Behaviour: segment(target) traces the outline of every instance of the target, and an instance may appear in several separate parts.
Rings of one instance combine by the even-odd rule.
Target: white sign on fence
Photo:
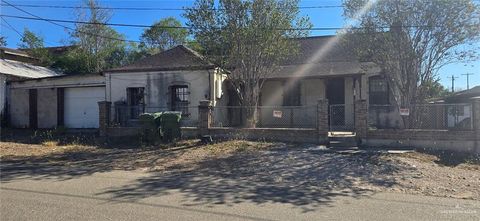
[[[409,116],[409,109],[407,108],[400,108],[399,111],[401,116]]]
[[[282,118],[283,113],[281,112],[283,111],[275,110],[273,112],[273,117],[278,118]]]

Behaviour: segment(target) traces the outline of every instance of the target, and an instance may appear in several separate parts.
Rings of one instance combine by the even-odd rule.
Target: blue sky
[[[25,27],[39,34],[44,37],[46,46],[55,46],[62,45],[69,40],[69,36],[65,29],[43,21],[24,20],[13,18],[5,18],[9,24],[22,33]],[[453,74],[458,77],[455,82],[455,89],[466,89],[466,77],[460,74],[473,73],[476,75],[470,76],[470,87],[480,84],[480,61],[476,61],[468,64],[458,63],[448,65],[442,68],[439,72],[439,76],[443,85],[449,88],[451,87],[451,81],[447,78]],[[144,24],[148,25],[162,18],[172,16],[177,18],[185,23],[185,19],[181,17],[182,11],[142,11],[114,10],[111,22],[115,23]],[[314,27],[340,27],[345,23],[342,14],[342,8],[327,8],[325,9],[303,9],[301,14],[309,16]],[[146,7],[169,8],[180,8],[192,5],[194,0],[151,0],[147,1],[143,0],[125,0],[105,1],[99,0],[103,6],[114,7]],[[75,19],[74,9],[38,8],[32,8],[24,7],[23,9],[36,15],[45,18],[50,18],[71,20]],[[74,6],[79,6],[82,0],[59,0],[55,1],[33,0],[26,1],[12,0],[8,0],[13,4],[22,4]],[[7,37],[7,46],[13,48],[17,47],[20,36],[6,25],[1,19],[1,35]],[[113,27],[119,32],[125,35],[127,39],[138,40],[140,35],[144,30],[141,28],[119,27]],[[341,0],[301,0],[300,6],[306,6],[341,5]],[[24,16],[30,16],[11,7],[1,6],[1,14]],[[310,34],[314,36],[335,34],[335,31],[314,31]],[[73,27],[73,24],[62,24]]]

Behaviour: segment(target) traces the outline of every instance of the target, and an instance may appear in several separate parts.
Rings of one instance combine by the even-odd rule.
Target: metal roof
[[[16,61],[4,59],[0,59],[0,73],[3,74],[19,77],[24,78],[40,78],[45,77],[58,76],[62,75],[61,73],[45,67],[34,65],[27,63]]]

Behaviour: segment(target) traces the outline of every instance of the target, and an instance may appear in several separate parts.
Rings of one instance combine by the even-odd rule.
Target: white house
[[[143,112],[174,111],[178,111],[182,112],[183,125],[195,125],[198,118],[198,113],[197,106],[201,100],[211,100],[215,106],[220,101],[223,94],[222,89],[222,83],[226,78],[226,74],[217,67],[203,58],[200,54],[182,45],[173,48],[138,61],[130,65],[105,71],[106,85],[106,100],[112,102],[112,121],[122,124],[134,124],[139,114]]]

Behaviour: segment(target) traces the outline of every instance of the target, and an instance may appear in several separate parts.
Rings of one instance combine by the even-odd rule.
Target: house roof
[[[0,50],[4,52],[4,53],[13,54],[18,56],[31,57],[30,55],[29,55],[25,52],[21,50],[13,49],[12,48],[0,47]]]
[[[476,86],[470,89],[457,92],[440,100],[441,101],[442,100],[446,102],[468,102],[469,100],[470,99],[476,97],[480,97],[480,86]]]
[[[295,39],[299,44],[299,53],[295,56],[285,62],[284,65],[290,65],[312,63],[335,62],[354,62],[358,61],[352,51],[347,50],[346,48],[341,45],[341,37],[333,35],[327,36],[316,36],[300,38]]]
[[[54,56],[59,56],[64,54],[78,47],[77,45],[64,45],[66,46],[61,46],[45,47],[45,48],[48,52],[50,54]],[[19,49],[19,51],[26,52],[28,52],[32,50],[30,49]]]
[[[204,57],[197,52],[183,45],[180,45],[173,48],[148,57],[142,59],[129,65],[104,71],[107,72],[127,72],[150,71],[157,71],[180,70],[190,70],[207,69],[214,68],[214,65],[206,60]]]
[[[334,36],[317,36],[294,39],[299,42],[299,54],[285,61],[278,71],[268,78],[308,77],[325,77],[344,76],[357,75],[369,72],[379,72],[382,70],[372,62],[360,62],[352,51],[342,46],[341,41],[342,41],[341,37],[333,35]]]
[[[38,78],[56,76],[62,75],[62,74],[53,70],[48,68],[27,63],[23,62],[10,60],[6,59],[0,59],[0,73],[3,74],[14,76],[22,78]]]

